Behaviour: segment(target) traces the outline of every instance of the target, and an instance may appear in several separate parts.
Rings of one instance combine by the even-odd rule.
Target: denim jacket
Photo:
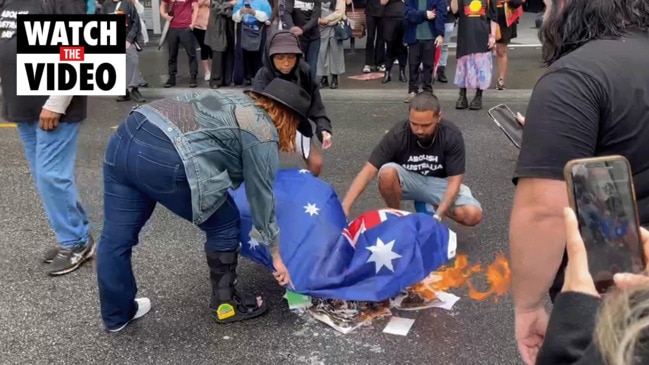
[[[279,166],[278,134],[267,113],[256,105],[253,99],[240,92],[210,90],[194,92],[171,98],[157,100],[136,109],[164,132],[174,144],[183,162],[192,196],[193,223],[198,225],[210,217],[227,199],[228,189],[236,189],[245,181],[246,195],[250,205],[253,225],[251,237],[271,247],[279,244],[279,230],[276,219],[275,198],[273,189],[276,172]]]

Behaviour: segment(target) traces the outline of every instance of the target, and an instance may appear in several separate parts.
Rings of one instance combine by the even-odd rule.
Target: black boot
[[[437,72],[437,78],[439,82],[444,83],[448,83],[448,80],[445,74],[445,66],[439,66]]]
[[[399,70],[399,81],[403,82],[407,82],[408,81],[406,75],[405,71],[405,67],[401,67],[400,65]]]
[[[338,79],[338,75],[332,75],[332,79],[330,87],[332,89],[337,89],[338,87],[339,82]]]
[[[126,93],[124,95],[120,96],[117,98],[116,99],[117,102],[129,101],[131,100],[130,93],[128,89],[126,89]]]
[[[477,88],[475,98],[470,102],[469,108],[472,110],[478,110],[482,109],[482,90],[478,89]]]
[[[469,105],[468,102],[466,95],[467,89],[465,88],[461,88],[460,90],[459,97],[456,103],[456,109],[467,109]]]
[[[238,250],[234,251],[216,252],[206,252],[207,260],[210,271],[210,279],[212,286],[212,294],[210,302],[210,308],[214,313],[217,323],[226,323],[239,321],[254,318],[259,316],[266,312],[267,308],[265,301],[258,307],[256,296],[238,291],[235,286],[237,276],[236,271],[238,260]]]
[[[190,88],[194,88],[198,86],[197,79],[197,75],[191,75],[190,80],[189,86]]]
[[[164,88],[168,88],[172,87],[176,85],[176,79],[175,75],[170,75],[167,82],[164,84]]]
[[[135,87],[131,89],[131,98],[138,103],[145,103],[146,101],[145,99],[139,91],[139,89]]]
[[[329,83],[328,78],[327,76],[322,76],[322,77],[320,81],[320,88],[322,88],[329,87]]]
[[[384,84],[387,83],[391,81],[391,72],[388,70],[387,69],[384,73],[384,77],[382,81],[380,81]]]

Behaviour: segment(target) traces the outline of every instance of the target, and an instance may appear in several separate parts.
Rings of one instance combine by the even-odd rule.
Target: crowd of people
[[[101,313],[105,329],[116,333],[151,310],[151,301],[138,297],[130,257],[141,230],[158,203],[206,232],[205,251],[213,290],[209,305],[219,323],[255,318],[268,310],[264,298],[239,290],[237,283],[239,212],[227,190],[245,184],[253,220],[251,237],[268,246],[273,256],[274,275],[279,285],[291,285],[291,277],[279,253],[279,228],[276,221],[273,183],[281,151],[300,154],[309,170],[318,175],[323,167],[322,156],[312,138],[315,134],[324,149],[332,147],[332,127],[319,91],[323,76],[333,76],[317,71],[322,49],[335,53],[316,36],[316,23],[330,23],[342,6],[329,2],[330,20],[322,20],[323,3],[286,0],[279,9],[262,0],[214,3],[208,8],[243,26],[233,28],[248,34],[243,54],[256,58],[244,63],[243,79],[253,86],[245,91],[206,90],[155,101],[132,110],[110,138],[103,158],[104,220],[99,245],[95,245],[73,176],[80,124],[88,117],[86,96],[18,96],[16,92],[16,37],[0,38],[0,73],[3,95],[2,119],[17,123],[31,172],[58,243],[45,252],[49,275],[62,275],[73,271],[96,254]],[[563,168],[570,159],[622,154],[631,163],[641,226],[649,226],[649,96],[645,60],[649,58],[649,4],[642,0],[545,0],[546,10],[540,36],[547,70],[535,85],[524,120],[523,140],[513,179],[515,190],[509,230],[516,340],[525,364],[633,364],[646,362],[648,276],[638,273],[619,273],[614,277],[617,289],[600,298],[588,269],[587,254],[574,213],[569,209]],[[466,151],[462,130],[443,117],[439,101],[428,89],[429,66],[423,64],[423,92],[413,91],[406,118],[394,125],[378,143],[341,202],[346,215],[371,180],[378,175],[379,192],[388,207],[400,209],[402,200],[420,200],[435,207],[433,219],[449,218],[468,227],[481,223],[483,209],[464,182]],[[493,48],[500,58],[498,41],[513,37],[516,30],[500,27],[498,2],[486,0],[465,1],[405,0],[403,29],[410,67],[429,62],[423,54],[445,42],[449,9],[458,19],[458,72],[454,80],[461,90],[456,107],[478,109],[490,74]],[[211,13],[204,30],[198,25],[200,4],[197,0],[163,1],[160,11],[170,21],[169,46],[183,44],[190,54],[189,38],[210,40]],[[4,0],[2,10],[40,14],[83,14],[89,11],[86,0]],[[100,11],[126,13],[128,18],[127,49],[137,48],[139,21],[135,0],[116,8],[107,0]],[[377,46],[367,66],[389,69],[380,59],[383,45]],[[134,68],[127,68],[130,95],[142,81]],[[390,34],[387,58],[400,60],[403,54]],[[170,51],[168,87],[175,86],[175,55]],[[228,47],[213,47],[212,56],[227,64]],[[211,82],[219,78],[215,88],[229,76],[215,73],[214,62],[209,66]],[[370,13],[376,33],[386,18]],[[646,256],[649,252],[649,232],[640,229]],[[193,85],[198,72],[196,55],[190,58]],[[263,32],[277,18],[287,28]],[[467,89],[478,90],[470,104],[467,99]],[[547,295],[554,304],[551,316],[546,309]],[[398,33],[399,22],[393,21],[391,32]],[[207,138],[191,138],[200,130]],[[503,73],[496,84],[504,88]],[[225,22],[217,27],[233,29]]]
[[[168,46],[168,79],[164,86],[170,88],[176,85],[178,51],[182,45],[188,57],[191,87],[197,87],[199,68],[211,88],[235,85],[250,86],[254,77],[265,63],[264,45],[270,32],[277,29],[286,29],[298,37],[303,56],[309,66],[310,77],[318,82],[320,87],[338,88],[340,81],[339,76],[346,72],[344,42],[354,36],[346,13],[355,6],[364,12],[365,18],[360,26],[365,30],[360,34],[366,38],[364,73],[379,71],[385,73],[381,83],[392,82],[392,66],[399,65],[398,80],[407,84],[407,103],[420,92],[432,93],[434,79],[442,83],[448,83],[447,68],[450,41],[456,26],[458,30],[457,45],[457,63],[454,82],[461,91],[455,108],[478,110],[482,108],[482,92],[492,85],[493,53],[497,56],[498,75],[496,86],[498,90],[504,89],[507,69],[507,46],[516,35],[517,19],[511,22],[505,9],[515,10],[521,8],[522,0],[471,1],[467,0],[407,0],[324,1],[276,0],[271,3],[267,0],[162,0],[159,11],[169,28],[165,40]],[[96,5],[101,14],[124,13],[129,17],[130,42],[139,41],[147,35],[146,27],[141,25],[141,6],[137,0],[106,0]],[[147,84],[136,72],[128,81],[129,90],[119,101],[133,99],[138,102],[145,102],[137,87]],[[138,68],[137,53],[134,46],[127,49],[129,70]],[[440,49],[439,66],[435,74],[435,54]],[[469,103],[466,90],[475,90],[475,95]]]

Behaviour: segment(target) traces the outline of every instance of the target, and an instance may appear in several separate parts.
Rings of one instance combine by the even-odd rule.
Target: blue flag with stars
[[[280,232],[280,253],[295,287],[295,292],[320,298],[379,302],[398,295],[403,289],[420,281],[455,256],[456,235],[444,225],[426,214],[390,209],[383,209],[367,212],[348,224],[340,202],[332,186],[311,174],[308,170],[289,169],[278,171],[274,187],[276,198],[276,214]],[[252,226],[250,207],[246,198],[244,184],[231,193],[240,211],[241,219],[241,254],[273,271],[272,258],[267,246],[249,237]]]

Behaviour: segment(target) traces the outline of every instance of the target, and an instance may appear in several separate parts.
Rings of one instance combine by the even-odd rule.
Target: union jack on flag
[[[428,215],[392,209],[382,209],[366,212],[348,224],[340,202],[332,186],[310,174],[308,170],[289,169],[278,172],[274,188],[277,205],[276,213],[280,231],[280,254],[290,273],[296,292],[320,298],[365,301],[382,301],[393,297],[406,288],[422,280],[431,272],[437,269],[455,256],[456,244],[456,234]],[[271,254],[266,246],[248,237],[252,226],[250,210],[243,185],[231,193],[241,213],[241,254],[273,271]]]

